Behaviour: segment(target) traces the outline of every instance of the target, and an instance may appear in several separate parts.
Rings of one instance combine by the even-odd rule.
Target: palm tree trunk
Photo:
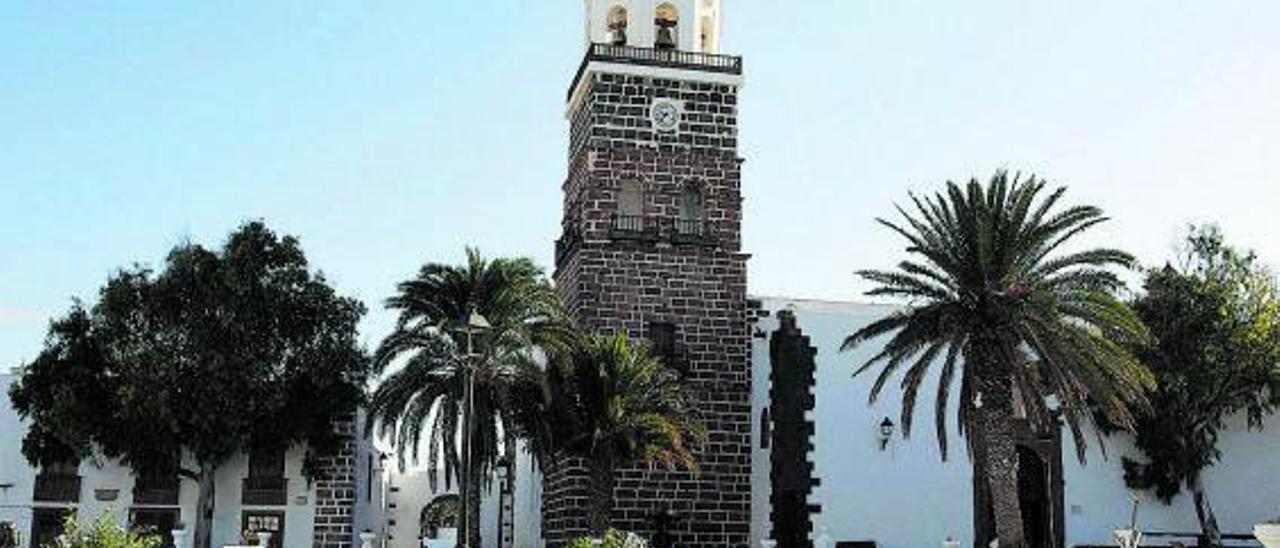
[[[990,497],[999,548],[1027,548],[1019,494],[1018,471],[1019,466],[1014,423],[1014,412],[1012,379],[1005,365],[1012,365],[1017,353],[996,337],[984,343],[975,343],[975,352],[966,352],[966,362],[979,365],[978,378],[980,404],[965,402],[976,406],[975,413],[981,438],[978,442],[982,448],[979,462],[982,467]]]
[[[466,524],[467,530],[460,533],[466,536],[468,548],[481,548],[481,525],[480,521],[483,477],[479,467],[473,463],[467,481],[470,494],[465,511],[467,515]]]
[[[1207,496],[1202,480],[1197,474],[1192,480],[1190,485],[1197,515],[1202,531],[1202,536],[1210,547],[1221,547],[1223,543],[1222,534],[1215,515]]]
[[[591,460],[591,485],[589,507],[589,525],[593,535],[602,535],[611,527],[614,498],[615,474],[615,463],[613,458],[608,455]]]
[[[982,413],[984,455],[983,464],[1000,548],[1027,548],[1018,487],[1018,455],[1012,425],[1012,417],[992,409]]]

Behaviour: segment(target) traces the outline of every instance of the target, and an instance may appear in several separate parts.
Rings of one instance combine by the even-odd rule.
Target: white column
[[[262,547],[268,547],[272,536],[271,532],[257,532],[256,535],[258,539],[258,545]]]
[[[361,541],[361,548],[374,548],[374,543],[378,536],[374,533],[366,531],[359,534],[359,537]]]

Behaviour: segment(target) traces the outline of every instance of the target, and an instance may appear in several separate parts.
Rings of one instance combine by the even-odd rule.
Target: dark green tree
[[[647,344],[633,344],[624,334],[587,336],[581,340],[570,359],[553,365],[547,375],[552,412],[545,415],[554,421],[550,428],[556,440],[544,446],[585,460],[592,470],[593,497],[589,521],[595,534],[602,534],[609,528],[612,512],[614,479],[618,465],[642,464],[695,471],[699,468],[695,452],[707,441],[707,434],[696,413],[691,396],[679,373],[651,354]]]
[[[1259,264],[1254,254],[1229,247],[1217,227],[1201,227],[1190,230],[1179,265],[1149,270],[1146,275],[1145,292],[1133,306],[1152,332],[1152,340],[1134,350],[1156,375],[1158,388],[1151,393],[1152,411],[1138,416],[1136,444],[1146,457],[1145,463],[1125,458],[1125,481],[1135,489],[1152,490],[1166,504],[1185,489],[1191,493],[1203,534],[1214,547],[1222,545],[1222,535],[1201,476],[1220,459],[1218,439],[1228,420],[1243,413],[1250,428],[1261,428],[1264,417],[1274,411],[1280,397],[1280,308],[1275,277]]]
[[[865,271],[858,273],[877,286],[867,294],[905,299],[908,306],[849,335],[843,347],[847,350],[888,335],[881,350],[856,371],[860,374],[883,363],[869,398],[874,402],[894,374],[903,370],[902,433],[910,436],[919,388],[930,370],[940,369],[935,414],[938,440],[945,460],[947,452],[946,408],[954,377],[959,374],[958,420],[977,470],[990,490],[1000,547],[1027,547],[1020,509],[1017,480],[1018,458],[1012,418],[1023,414],[1039,432],[1058,427],[1048,399],[1051,395],[1073,433],[1079,459],[1085,460],[1085,427],[1094,426],[1093,409],[1098,409],[1114,423],[1130,429],[1134,422],[1130,407],[1144,403],[1144,391],[1153,384],[1151,375],[1125,348],[1130,343],[1143,340],[1147,333],[1130,308],[1113,296],[1123,285],[1111,268],[1132,265],[1131,255],[1111,248],[1062,252],[1063,244],[1106,220],[1099,208],[1088,206],[1057,208],[1065,188],[1043,195],[1047,183],[1033,177],[1023,181],[999,171],[986,186],[973,179],[966,187],[948,182],[946,191],[923,199],[913,196],[914,212],[899,208],[905,224],[879,220],[907,240],[910,258],[893,271]]]
[[[295,237],[279,237],[259,221],[242,225],[217,252],[192,243],[174,247],[159,273],[137,266],[111,276],[91,310],[77,304],[66,316],[53,321],[43,353],[23,368],[9,395],[20,415],[31,421],[23,452],[34,464],[99,454],[122,460],[136,471],[176,465],[181,476],[199,484],[194,540],[197,548],[209,548],[214,506],[216,472],[232,455],[257,450],[280,450],[299,445],[307,448],[306,473],[314,478],[319,460],[340,448],[335,422],[350,419],[363,396],[369,363],[357,341],[357,324],[365,309],[357,300],[338,296],[321,275],[312,273]]]
[[[564,354],[569,350],[574,333],[556,292],[541,270],[530,259],[485,259],[476,250],[469,250],[463,265],[426,264],[416,277],[400,284],[397,295],[387,300],[387,307],[401,311],[396,327],[380,344],[373,360],[379,371],[388,371],[372,397],[367,417],[370,425],[395,446],[403,463],[407,456],[417,461],[420,449],[427,449],[427,466],[434,471],[443,469],[448,482],[463,468],[460,447],[467,375],[474,375],[471,477],[459,479],[463,493],[479,493],[504,455],[505,440],[523,436],[520,418],[530,416],[521,405],[535,400],[524,396],[541,384],[543,359]],[[467,496],[467,531],[460,532],[460,545],[480,546],[479,496]],[[484,317],[491,327],[468,333],[468,319],[474,312]]]

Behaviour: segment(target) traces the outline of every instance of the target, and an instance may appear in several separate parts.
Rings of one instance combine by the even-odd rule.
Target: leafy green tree
[[[434,471],[444,470],[446,482],[459,475],[465,385],[469,374],[474,376],[471,476],[460,480],[463,492],[479,493],[503,457],[504,435],[510,438],[522,436],[518,418],[529,415],[517,405],[529,399],[516,396],[541,383],[541,358],[567,353],[573,333],[556,292],[539,267],[527,259],[486,259],[474,250],[468,250],[465,265],[426,264],[416,277],[400,284],[397,295],[387,300],[387,307],[401,311],[396,327],[380,344],[373,360],[379,371],[389,371],[372,397],[367,418],[396,448],[403,464],[407,455],[416,461],[424,444],[429,468]],[[480,546],[479,496],[467,496],[467,531],[460,532],[460,544]],[[469,334],[465,327],[474,312],[484,317],[491,327]],[[428,476],[435,485],[435,473]]]
[[[597,534],[604,533],[609,526],[612,510],[614,481],[617,466],[636,463],[697,471],[698,465],[695,452],[707,439],[706,431],[696,416],[691,396],[679,373],[651,354],[646,344],[634,344],[624,335],[591,335],[581,340],[571,359],[551,367],[547,375],[554,412],[547,414],[555,420],[552,431],[557,441],[546,445],[584,459],[592,468],[593,497],[589,522]]]
[[[24,454],[35,464],[100,454],[120,459],[136,471],[177,466],[180,475],[200,485],[194,539],[196,548],[209,548],[214,507],[216,471],[233,455],[256,450],[281,450],[298,444],[307,447],[306,472],[315,477],[319,460],[341,447],[333,423],[349,419],[363,396],[369,363],[357,342],[357,324],[365,309],[357,300],[337,296],[322,275],[312,273],[296,238],[277,236],[260,222],[240,226],[217,252],[192,243],[174,247],[159,273],[138,266],[112,275],[91,310],[77,304],[66,316],[53,321],[43,353],[24,368],[9,394],[18,412],[32,424],[23,444]]]
[[[1217,227],[1199,227],[1189,233],[1180,265],[1147,271],[1144,294],[1135,301],[1134,308],[1151,330],[1153,340],[1136,348],[1137,355],[1155,372],[1158,388],[1151,393],[1152,411],[1138,416],[1136,444],[1146,456],[1145,463],[1125,458],[1126,482],[1133,488],[1151,490],[1167,504],[1185,488],[1191,493],[1203,534],[1213,546],[1221,546],[1222,534],[1201,477],[1204,472],[1222,457],[1217,445],[1219,435],[1228,420],[1243,413],[1250,428],[1261,428],[1264,417],[1273,412],[1280,401],[1280,308],[1275,277],[1258,263],[1255,255],[1228,246]]]
[[[894,373],[903,371],[902,432],[909,437],[919,388],[930,370],[940,369],[935,414],[938,440],[945,460],[947,453],[946,408],[956,374],[960,377],[958,420],[977,470],[989,489],[1000,547],[1027,547],[1020,509],[1017,479],[1018,461],[1013,418],[1023,413],[1039,432],[1058,427],[1047,398],[1052,395],[1073,433],[1079,459],[1085,458],[1084,427],[1094,425],[1094,407],[1116,424],[1130,429],[1135,422],[1130,407],[1144,403],[1144,391],[1152,385],[1152,375],[1124,349],[1128,343],[1144,340],[1147,332],[1128,306],[1113,297],[1122,284],[1111,268],[1132,265],[1131,255],[1111,248],[1062,253],[1063,244],[1106,220],[1099,208],[1088,206],[1057,208],[1065,188],[1043,195],[1047,183],[1033,177],[1023,181],[999,171],[985,186],[974,179],[965,186],[948,182],[946,192],[921,199],[913,195],[914,212],[898,208],[906,224],[879,221],[908,241],[909,258],[892,271],[865,271],[858,273],[877,286],[868,295],[906,299],[908,306],[849,335],[843,347],[847,350],[891,334],[882,349],[856,371],[860,374],[883,363],[869,396],[874,403]]]

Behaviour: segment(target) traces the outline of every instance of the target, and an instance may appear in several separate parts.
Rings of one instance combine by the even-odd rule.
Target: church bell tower
[[[738,93],[743,83],[742,58],[720,54],[721,0],[585,0],[586,54],[568,90],[566,115],[570,123],[568,174],[564,185],[563,234],[556,247],[556,281],[579,325],[591,333],[624,333],[649,342],[654,352],[683,373],[711,439],[699,455],[700,471],[693,473],[624,465],[615,477],[611,526],[650,535],[667,546],[718,548],[747,546],[750,526],[751,434],[750,339],[746,290],[746,256],[741,249],[741,159],[738,154]],[[585,468],[568,463],[544,478],[543,534],[553,547],[587,532],[591,487]]]

